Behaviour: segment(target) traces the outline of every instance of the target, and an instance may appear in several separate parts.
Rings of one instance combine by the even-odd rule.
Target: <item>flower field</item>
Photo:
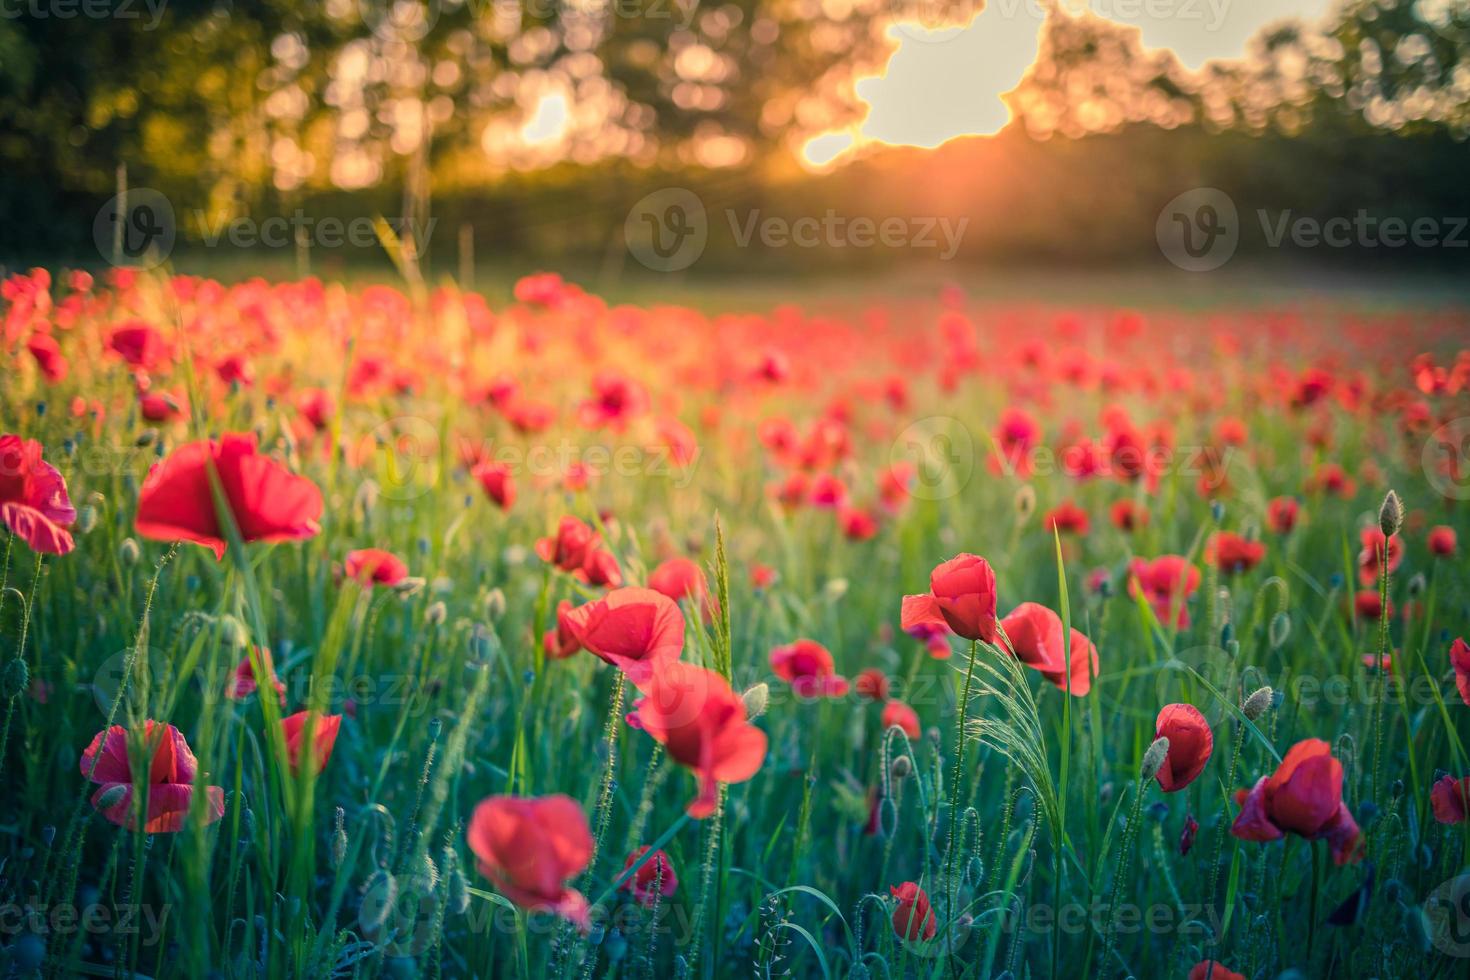
[[[0,601],[0,975],[62,977],[1215,977],[1455,977],[1470,956],[1470,565],[1470,312],[1457,308],[1075,306],[974,300],[956,285],[931,296],[720,311],[613,304],[547,272],[494,300],[447,285],[382,286],[35,270],[3,281],[0,518],[6,528]]]

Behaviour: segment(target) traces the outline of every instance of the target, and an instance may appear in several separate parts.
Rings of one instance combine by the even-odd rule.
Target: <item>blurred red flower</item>
[[[180,730],[169,724],[149,720],[144,723],[142,747],[147,766],[147,807],[143,830],[147,833],[171,833],[181,830],[191,806],[197,772],[197,761]],[[100,785],[91,798],[93,806],[109,821],[130,830],[137,828],[133,804],[134,776],[127,729],[115,725],[96,735],[80,758],[80,771],[92,782]],[[205,823],[217,821],[224,813],[223,792],[219,786],[206,786]]]
[[[482,462],[472,468],[471,475],[481,486],[488,497],[502,510],[508,510],[514,503],[516,496],[516,488],[510,467],[502,463]]]
[[[897,726],[912,740],[918,740],[921,734],[921,723],[916,711],[910,705],[898,700],[890,700],[885,704],[880,718],[880,722],[884,731]]]
[[[1133,559],[1129,567],[1130,574],[1129,585],[1130,594],[1136,594],[1140,590],[1161,621],[1180,629],[1187,628],[1190,622],[1185,602],[1200,586],[1201,572],[1180,555],[1164,555],[1150,561],[1139,558]]]
[[[242,700],[257,691],[258,684],[254,672],[251,655],[247,652],[238,663],[227,690],[227,696],[233,700]],[[271,654],[267,648],[255,647],[256,652],[261,661],[269,683],[274,687],[282,705],[286,703],[285,684],[275,675]]]
[[[477,858],[477,869],[512,903],[529,910],[555,912],[585,929],[588,924],[588,902],[580,892],[565,886],[566,880],[581,874],[590,860],[594,842],[582,807],[565,795],[538,797],[491,796],[481,801],[474,810],[466,832],[467,845]]]
[[[70,501],[64,479],[58,470],[42,459],[43,449],[39,442],[11,434],[0,435],[0,521],[37,553],[63,555],[74,549],[74,539],[66,529],[76,521],[77,514]]]
[[[1267,523],[1273,532],[1284,535],[1290,532],[1295,526],[1298,520],[1300,512],[1300,504],[1296,499],[1282,496],[1274,498],[1267,504]]]
[[[1470,646],[1464,638],[1457,638],[1452,642],[1449,652],[1449,658],[1455,677],[1457,689],[1465,704],[1470,705]]]
[[[629,587],[612,590],[605,597],[566,611],[564,618],[565,627],[582,647],[623,671],[633,683],[642,688],[662,666],[679,660],[685,637],[685,622],[679,607],[665,595],[646,588]],[[559,628],[563,618],[559,615]]]
[[[189,541],[210,548],[219,560],[227,548],[226,533],[219,523],[209,472],[211,464],[243,542],[297,540],[317,535],[323,507],[321,492],[311,480],[294,474],[270,457],[259,453],[254,434],[226,434],[220,439],[183,444],[151,470],[140,491],[136,528],[142,537],[166,541]]]
[[[858,674],[854,681],[854,689],[858,695],[869,700],[880,701],[887,699],[890,688],[889,680],[882,670],[875,668],[866,668]]]
[[[299,771],[303,756],[304,741],[308,736],[307,728],[309,723],[314,771],[318,774],[324,769],[334,747],[341,723],[342,715],[324,715],[314,711],[301,711],[280,720],[281,727],[285,740],[290,770],[294,775]]]
[[[357,550],[347,553],[344,562],[344,571],[347,576],[365,585],[382,585],[391,587],[398,584],[408,577],[408,568],[402,560],[392,553],[384,550],[370,548]]]
[[[1226,574],[1248,572],[1261,562],[1265,555],[1266,549],[1264,543],[1249,540],[1237,534],[1221,531],[1212,535],[1206,546],[1205,558]]]
[[[1387,568],[1389,573],[1395,572],[1403,560],[1403,544],[1401,538],[1396,535],[1385,540],[1382,530],[1377,527],[1363,528],[1361,535],[1362,548],[1357,557],[1360,581],[1363,586],[1373,586],[1378,580],[1384,555],[1387,554]]]
[[[639,867],[637,871],[619,885],[619,890],[629,891],[637,902],[645,906],[652,906],[656,896],[669,897],[677,891],[678,879],[668,855],[663,850],[659,850]],[[625,861],[624,872],[648,852],[649,847],[645,845],[630,853]]]
[[[697,563],[687,558],[678,557],[665,560],[649,574],[647,587],[679,603],[686,599],[697,601],[704,621],[711,622],[719,610],[718,601],[710,594],[705,574]]]
[[[1046,513],[1043,519],[1043,526],[1049,531],[1054,530],[1058,533],[1086,535],[1090,527],[1090,523],[1087,512],[1071,501],[1066,501]]]
[[[1431,804],[1435,819],[1442,824],[1456,824],[1465,822],[1470,811],[1470,776],[1456,778],[1447,774],[1433,784],[1431,792]]]
[[[1456,553],[1457,545],[1457,538],[1455,530],[1451,527],[1442,525],[1433,527],[1429,532],[1427,542],[1431,553],[1438,557],[1451,557]]]
[[[1187,980],[1246,980],[1245,976],[1228,969],[1217,961],[1205,960],[1194,965],[1189,971]]]
[[[809,698],[843,696],[849,689],[847,680],[835,674],[834,658],[824,646],[810,639],[798,639],[792,643],[776,647],[769,654],[770,663],[777,676],[788,682],[799,697]]]
[[[713,814],[718,800],[718,784],[747,781],[762,767],[768,740],[764,732],[747,722],[744,702],[718,673],[674,660],[660,668],[643,688],[644,696],[638,703],[640,726],[665,747],[672,759],[694,771],[699,783],[699,793],[686,809],[692,817],[703,818]]]

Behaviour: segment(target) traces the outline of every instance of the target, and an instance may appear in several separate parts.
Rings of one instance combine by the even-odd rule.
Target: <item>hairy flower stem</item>
[[[978,640],[972,640],[963,693],[958,706],[955,745],[955,759],[952,767],[948,821],[948,828],[945,858],[944,884],[948,915],[952,924],[955,915],[958,898],[954,877],[954,869],[959,811],[960,784],[963,771],[963,763],[965,728],[978,646]],[[948,946],[948,963],[951,976],[955,975],[957,966],[952,942]]]
[[[1099,976],[1105,978],[1111,974],[1110,963],[1116,936],[1116,909],[1123,882],[1130,873],[1133,840],[1136,834],[1147,782],[1140,778],[1137,788],[1135,798],[1123,839],[1119,867],[1115,874],[1109,902],[1105,933],[1105,942]]]
[[[616,676],[612,693],[604,736],[607,753],[607,759],[600,788],[597,807],[597,823],[590,860],[587,869],[589,877],[594,874],[604,839],[610,822],[612,798],[615,779],[619,736],[625,689],[625,676],[620,670]]]
[[[1373,715],[1374,757],[1372,783],[1372,799],[1375,805],[1380,805],[1380,776],[1383,747],[1383,708],[1386,696],[1387,672],[1385,668],[1389,636],[1388,585],[1388,540],[1385,536],[1383,552],[1379,556],[1379,580],[1380,614],[1378,646],[1376,665],[1378,675]]]

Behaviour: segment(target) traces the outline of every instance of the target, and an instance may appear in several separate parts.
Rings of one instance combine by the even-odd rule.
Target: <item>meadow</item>
[[[1461,539],[1470,528],[1470,312],[1464,305],[1227,299],[1205,305],[979,297],[956,285],[854,303],[607,301],[551,272],[525,276],[501,299],[411,275],[397,284],[57,270],[11,274],[1,290],[0,517],[6,529],[0,602],[0,975],[24,977],[1189,977],[1462,977],[1470,950],[1470,580]]]

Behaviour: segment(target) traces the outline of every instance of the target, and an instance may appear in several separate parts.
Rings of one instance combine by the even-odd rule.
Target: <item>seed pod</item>
[[[399,598],[406,599],[420,592],[426,584],[425,578],[418,576],[407,576],[391,587],[393,591]]]
[[[745,691],[742,696],[748,720],[753,720],[761,716],[767,710],[769,699],[769,685],[763,682],[755,685]]]
[[[1282,611],[1273,616],[1268,628],[1268,637],[1271,650],[1275,651],[1284,646],[1290,636],[1292,624],[1289,612]]]
[[[435,626],[442,625],[445,621],[447,617],[447,609],[446,604],[442,601],[434,601],[425,611],[424,617],[426,625]]]
[[[137,564],[141,557],[141,549],[137,541],[130,537],[124,539],[119,546],[119,555],[123,564],[129,566]]]
[[[1403,509],[1400,499],[1395,491],[1390,489],[1384,499],[1378,515],[1379,526],[1385,537],[1390,537],[1397,533],[1403,524]]]
[[[29,685],[29,673],[27,664],[21,657],[17,656],[8,663],[0,677],[0,692],[6,700],[14,698],[27,689]]]
[[[503,617],[507,608],[507,602],[504,592],[497,586],[487,594],[484,600],[484,609],[486,617],[493,623]]]
[[[912,771],[912,764],[908,755],[900,755],[893,759],[890,766],[890,774],[892,779],[899,780],[907,778]]]
[[[1427,587],[1427,583],[1425,575],[1421,572],[1414,574],[1410,579],[1408,587],[1408,596],[1416,598],[1422,595]]]
[[[1140,775],[1143,780],[1152,779],[1161,767],[1167,756],[1169,745],[1169,738],[1161,736],[1156,738],[1145,753],[1140,768]]]
[[[98,513],[96,507],[87,504],[78,509],[77,528],[80,533],[85,534],[90,533],[96,526],[98,519]]]
[[[1272,703],[1274,691],[1268,686],[1263,686],[1255,691],[1246,698],[1242,705],[1242,713],[1251,721],[1255,721],[1268,710]]]

